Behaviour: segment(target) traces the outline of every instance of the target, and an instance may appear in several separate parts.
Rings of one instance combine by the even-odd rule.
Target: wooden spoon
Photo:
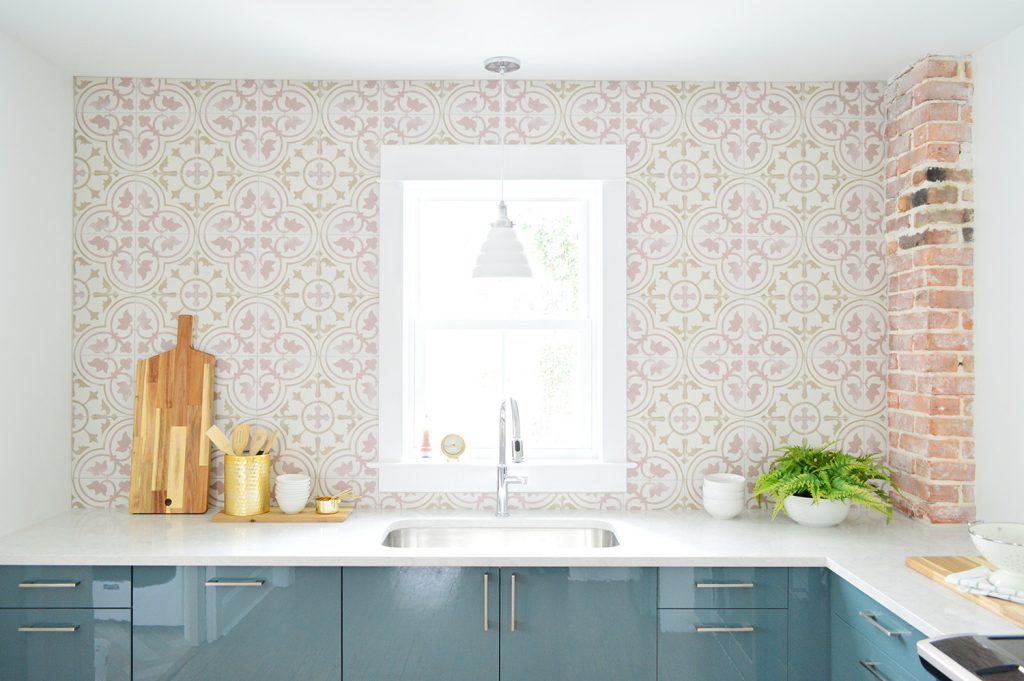
[[[262,453],[264,445],[267,439],[268,434],[266,430],[262,428],[254,428],[252,434],[252,438],[249,447],[250,453],[254,454],[258,454]]]
[[[239,424],[233,429],[231,443],[236,455],[243,455],[247,447],[249,440],[250,430],[248,424]]]
[[[224,454],[234,455],[234,450],[228,438],[218,426],[214,425],[207,430],[207,436]]]
[[[263,450],[257,452],[258,454],[269,453],[271,450],[280,432],[279,430],[275,430],[266,444]]]

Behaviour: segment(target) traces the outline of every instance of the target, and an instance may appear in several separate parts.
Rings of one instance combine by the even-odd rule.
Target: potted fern
[[[893,470],[878,461],[879,454],[851,455],[827,445],[820,447],[794,445],[780,448],[783,453],[755,483],[754,493],[759,503],[766,495],[774,498],[773,520],[782,509],[796,522],[810,527],[827,527],[840,524],[846,517],[852,504],[856,504],[885,515],[888,522],[892,517],[892,495],[901,493],[892,479]]]

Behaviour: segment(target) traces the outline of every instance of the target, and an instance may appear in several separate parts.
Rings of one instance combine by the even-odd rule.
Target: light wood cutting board
[[[338,523],[343,522],[347,519],[354,509],[350,507],[343,507],[335,514],[326,515],[316,514],[314,507],[307,507],[297,514],[286,514],[278,507],[271,507],[268,513],[251,516],[234,516],[228,515],[222,511],[212,517],[212,522],[219,523]]]
[[[129,510],[133,513],[204,513],[207,509],[211,444],[205,434],[213,422],[213,384],[215,357],[191,348],[193,316],[183,315],[178,318],[177,347],[137,363],[135,408],[131,463]]]
[[[933,580],[955,591],[962,596],[999,615],[1020,627],[1024,627],[1024,605],[1000,599],[961,592],[956,586],[945,581],[947,575],[983,566],[993,569],[993,565],[979,556],[911,556],[906,559],[907,566]]]

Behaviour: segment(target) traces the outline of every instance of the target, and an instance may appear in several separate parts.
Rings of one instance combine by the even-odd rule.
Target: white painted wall
[[[73,143],[73,86],[72,77],[0,33],[0,81],[4,90],[0,110],[0,314],[0,489],[0,535],[70,507],[71,475],[69,471],[71,415],[71,202]]]
[[[976,496],[979,519],[1024,521],[1024,305],[1024,202],[1024,89],[1021,85],[1021,70],[1024,65],[1024,26],[974,53],[974,129],[976,224],[975,269],[976,287],[975,308],[976,387],[975,420],[977,479]]]

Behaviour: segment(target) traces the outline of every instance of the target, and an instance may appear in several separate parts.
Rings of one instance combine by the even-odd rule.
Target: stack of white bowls
[[[285,514],[295,514],[301,512],[309,500],[312,485],[310,476],[303,474],[283,474],[276,477],[275,495],[278,505]]]
[[[717,519],[729,519],[735,517],[744,509],[746,494],[746,480],[740,475],[724,473],[707,474],[703,481],[703,502],[705,510],[713,517]]]

